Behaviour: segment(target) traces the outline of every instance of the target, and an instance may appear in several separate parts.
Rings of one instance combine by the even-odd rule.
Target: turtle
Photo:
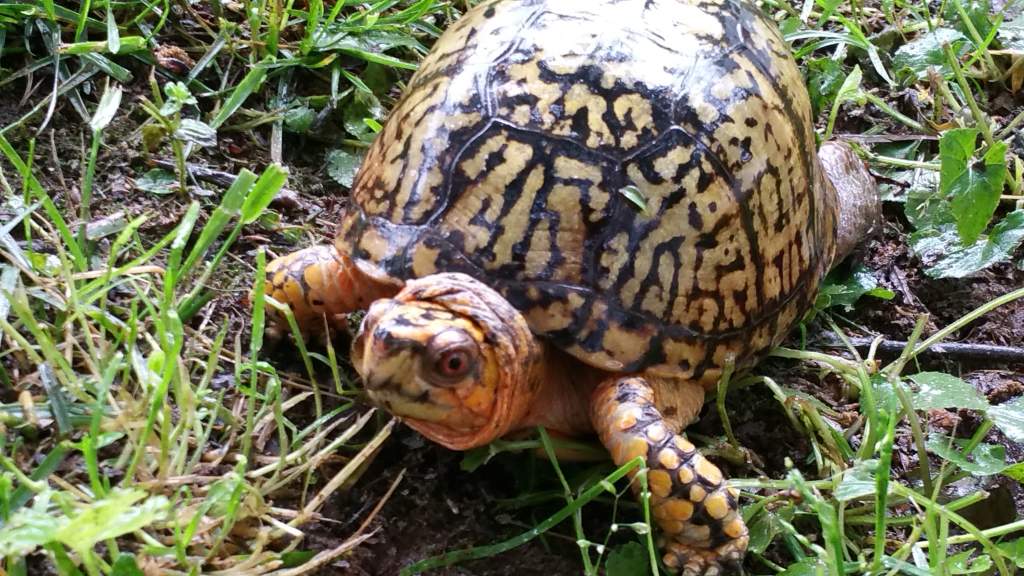
[[[453,450],[467,450],[537,425],[569,437],[596,433],[617,465],[643,460],[665,568],[688,576],[722,574],[744,557],[750,535],[738,510],[738,493],[683,434],[726,369],[749,368],[781,341],[808,310],[828,269],[851,252],[880,218],[880,203],[873,177],[849,144],[817,141],[811,105],[800,71],[774,22],[745,0],[487,0],[468,10],[436,40],[364,157],[332,244],[312,246],[269,263],[264,293],[289,306],[305,335],[346,324],[352,311],[365,311],[350,356],[371,400],[429,439]]]

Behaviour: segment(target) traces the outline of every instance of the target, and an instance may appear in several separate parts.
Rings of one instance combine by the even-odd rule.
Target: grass
[[[343,535],[324,545],[325,504],[358,482],[394,431],[395,421],[364,407],[343,356],[299,346],[297,368],[270,362],[263,332],[268,304],[261,293],[267,240],[303,246],[324,233],[333,215],[302,226],[272,200],[327,175],[343,188],[428,45],[467,7],[462,1],[172,3],[139,1],[0,3],[0,190],[0,400],[0,572],[15,575],[43,573],[99,575],[231,573],[313,574],[351,553],[381,528],[379,515],[404,480],[403,471]],[[857,405],[848,419],[832,399],[789,386],[785,373],[732,373],[713,401],[723,425],[716,436],[703,438],[707,451],[732,464],[753,537],[747,570],[756,574],[1011,574],[1024,563],[1021,519],[980,527],[965,514],[987,494],[952,497],[946,487],[961,480],[1024,477],[992,435],[1024,444],[1024,400],[992,403],[960,375],[927,371],[918,363],[922,352],[1024,294],[1008,289],[963,317],[933,329],[922,316],[911,333],[885,335],[908,341],[902,355],[886,364],[851,347],[842,355],[785,347],[772,353],[790,366],[814,367],[818,381],[836,383]],[[852,139],[885,183],[887,198],[910,226],[904,240],[929,277],[953,279],[1006,270],[1024,236],[1023,165],[1016,132],[1024,113],[999,96],[1019,92],[1022,76],[1019,8],[996,12],[972,2],[804,2],[766,1],[805,71],[822,133]],[[583,573],[618,575],[659,572],[646,498],[634,505],[624,477],[642,462],[620,466],[559,463],[554,439],[541,430],[536,439],[499,442],[466,455],[466,468],[541,450],[551,462],[509,503],[522,533],[499,544],[482,534],[479,548],[451,551],[404,568],[407,573],[493,556],[540,538],[549,546],[567,538],[578,549]],[[750,390],[768,394],[809,451],[769,479],[731,420],[729,407]],[[846,308],[865,295],[891,297],[868,276],[833,278],[804,331],[857,329]],[[969,406],[980,423],[971,434],[947,434],[929,424],[929,412]],[[325,168],[315,175],[299,155],[285,154],[286,146],[316,150]],[[114,190],[125,177],[136,185],[120,196]],[[904,471],[897,455],[925,464]],[[252,288],[251,309],[236,303]],[[863,297],[860,310],[882,302]],[[570,446],[594,452],[594,442]],[[905,105],[911,91],[920,108]]]

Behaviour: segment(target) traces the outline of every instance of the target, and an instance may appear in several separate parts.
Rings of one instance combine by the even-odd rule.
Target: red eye
[[[460,378],[466,375],[472,367],[472,360],[469,352],[463,349],[453,349],[442,353],[435,364],[435,368],[438,374],[448,379]]]

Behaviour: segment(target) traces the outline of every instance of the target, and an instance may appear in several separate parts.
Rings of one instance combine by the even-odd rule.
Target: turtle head
[[[378,300],[369,309],[353,346],[352,362],[362,377],[371,400],[407,422],[412,427],[430,439],[452,449],[466,449],[485,444],[509,432],[522,420],[535,393],[541,350],[522,315],[494,290],[464,274],[444,273],[411,281],[394,298]]]
[[[818,153],[824,175],[835,190],[835,204],[837,209],[836,246],[832,265],[836,264],[851,253],[857,245],[874,232],[881,221],[881,202],[876,183],[864,163],[848,144],[838,141],[829,141],[822,144]]]

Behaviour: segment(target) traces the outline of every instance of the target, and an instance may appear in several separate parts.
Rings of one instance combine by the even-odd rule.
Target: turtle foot
[[[723,576],[727,574],[734,574],[738,572],[747,547],[748,537],[745,535],[739,539],[731,540],[715,548],[703,548],[676,541],[664,543],[662,547],[664,552],[663,561],[666,567],[682,576]]]

